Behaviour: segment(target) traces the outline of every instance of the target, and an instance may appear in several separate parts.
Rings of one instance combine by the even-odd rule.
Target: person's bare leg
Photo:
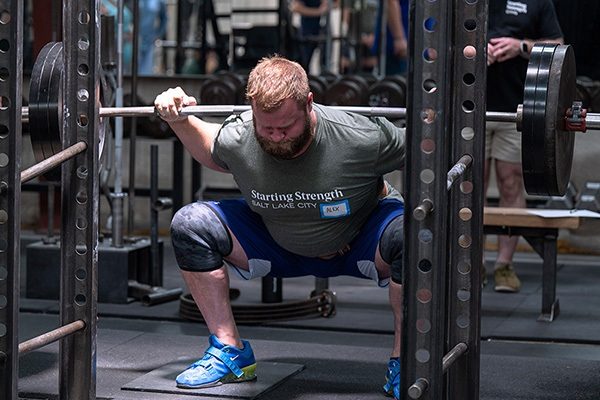
[[[484,206],[486,203],[486,199],[487,191],[489,183],[490,171],[491,159],[487,158],[484,162],[484,169],[483,182],[483,186]]]
[[[400,357],[401,352],[402,334],[403,308],[403,285],[393,282],[391,278],[390,280],[388,296],[394,318],[394,339],[391,357]],[[376,251],[375,261],[376,268],[380,279],[385,279],[391,277],[390,265],[384,262],[378,248]]]
[[[241,348],[242,344],[233,315],[229,298],[229,280],[227,268],[224,266],[216,270],[208,272],[198,272],[182,271],[183,277],[207,325],[209,332],[217,337],[219,341],[226,345],[231,345]]]
[[[484,162],[483,187],[483,202],[484,208],[487,204],[487,192],[489,184],[490,172],[491,158],[486,158]],[[485,256],[486,236],[487,235],[483,235],[482,240],[483,251],[482,252],[482,268],[481,272],[483,275],[481,278],[482,286],[486,284]]]
[[[183,277],[206,323],[210,333],[215,335],[223,344],[242,348],[240,336],[233,315],[229,295],[229,278],[227,268],[228,267],[224,266],[218,269],[208,272],[200,272],[182,271]],[[248,263],[247,258],[237,239],[230,231],[233,242],[233,251],[226,259],[241,268],[247,268]]]
[[[499,206],[503,207],[522,208],[526,208],[526,201],[523,189],[522,167],[520,163],[514,163],[496,160],[496,174],[500,198]],[[498,237],[498,252],[497,263],[505,263],[512,262],[513,257],[520,237],[503,235]]]
[[[401,346],[402,342],[402,331],[403,309],[403,285],[390,281],[389,290],[389,300],[394,316],[394,340],[391,357],[400,357]]]

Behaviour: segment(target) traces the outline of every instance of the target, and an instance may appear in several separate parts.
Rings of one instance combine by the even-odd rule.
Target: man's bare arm
[[[397,0],[388,0],[388,26],[392,35],[394,54],[399,57],[407,57],[407,40],[405,36],[402,18],[402,12],[399,4]]]
[[[192,156],[196,160],[206,167],[222,172],[227,172],[213,161],[211,154],[212,145],[221,125],[217,123],[210,123],[194,116],[189,116],[181,115],[181,111],[183,107],[196,105],[196,98],[187,95],[180,87],[168,89],[168,90],[156,97],[154,105],[161,118],[167,122],[176,134],[184,146]]]

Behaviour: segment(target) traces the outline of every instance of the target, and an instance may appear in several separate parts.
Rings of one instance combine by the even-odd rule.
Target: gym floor
[[[98,305],[97,372],[97,398],[102,399],[181,399],[250,398],[319,400],[344,399],[385,399],[382,389],[387,361],[393,338],[391,310],[387,302],[387,290],[380,289],[367,280],[342,277],[330,279],[330,287],[337,295],[337,314],[329,319],[319,317],[240,327],[242,336],[251,341],[258,363],[258,381],[195,391],[177,389],[172,378],[183,367],[199,357],[206,346],[208,331],[202,323],[187,321],[179,316],[179,301],[146,307],[139,303]],[[581,400],[600,400],[600,291],[600,273],[599,258],[590,256],[559,255],[557,295],[560,301],[561,313],[553,323],[536,322],[541,306],[541,260],[533,253],[518,253],[515,258],[517,271],[523,282],[522,291],[516,294],[494,293],[492,278],[482,294],[480,398],[484,400],[508,399]],[[58,344],[54,343],[20,358],[19,392],[22,399],[56,399],[58,391]],[[58,301],[23,298],[21,302],[20,325],[20,342],[58,327]],[[307,298],[314,287],[314,277],[283,280],[283,300],[299,300]],[[241,294],[236,303],[255,304],[260,302],[260,280],[246,282],[232,277],[232,287],[240,289]],[[169,245],[165,237],[164,288],[184,287]],[[486,253],[489,277],[494,253]]]

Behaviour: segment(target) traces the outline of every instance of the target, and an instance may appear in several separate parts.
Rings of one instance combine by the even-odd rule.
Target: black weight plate
[[[402,89],[405,94],[406,94],[407,90],[407,84],[406,77],[402,75],[394,74],[396,75],[388,75],[384,77],[384,80],[389,81],[391,81],[397,83]]]
[[[379,81],[379,80],[375,75],[366,73],[360,73],[362,74],[357,74],[366,81],[369,87]]]
[[[29,92],[29,125],[31,141],[35,159],[38,163],[62,151],[63,107],[62,80],[64,66],[63,53],[63,46],[61,42],[50,42],[43,47],[35,61],[32,71]],[[110,96],[105,78],[100,76],[100,90],[94,93],[99,97],[93,99],[101,107],[104,100]],[[103,155],[107,123],[101,117],[98,124],[99,138],[99,158]],[[43,174],[46,179],[57,181],[61,179],[59,166]]]
[[[366,78],[361,75],[352,74],[350,75],[346,75],[341,79],[353,82],[357,84],[359,88],[360,97],[357,101],[356,105],[363,105],[367,104],[368,98],[368,91],[370,86],[369,82]]]
[[[325,98],[326,104],[333,106],[354,106],[361,105],[364,94],[363,90],[359,84],[353,81],[349,80],[340,79],[329,87],[326,93]]]
[[[219,74],[214,76],[213,76],[204,82],[201,87],[200,94],[200,104],[207,105],[219,105],[223,104],[228,105],[236,104],[238,89],[236,85],[231,78],[225,75]]]
[[[341,78],[342,79],[352,81],[358,84],[362,89],[366,90],[369,88],[370,84],[369,82],[364,76],[355,74],[349,74],[351,75],[346,75]]]
[[[309,85],[310,89],[313,94],[313,101],[320,104],[324,104],[325,100],[325,94],[329,83],[328,83],[326,79],[320,76],[310,75],[308,77]]]
[[[553,53],[553,49],[546,49],[546,45],[538,45],[533,48],[531,53],[525,81],[523,107],[522,136],[522,165],[524,180],[527,192],[532,193],[543,187],[544,162],[543,149],[545,137],[545,129],[540,130],[537,125],[544,119],[549,71],[550,59]]]
[[[534,46],[531,56],[526,78],[523,107],[522,142],[522,156],[524,183],[528,194],[560,196],[565,194],[570,177],[574,147],[574,132],[564,131],[564,119],[566,111],[571,106],[576,94],[576,78],[574,53],[570,46],[564,45],[545,44]]]
[[[236,100],[232,103],[226,103],[229,104],[233,104],[238,105],[247,103],[246,98],[246,93],[247,77],[243,75],[228,71],[223,72],[219,72],[217,76],[221,79],[229,80],[233,84],[236,89]]]
[[[35,158],[38,163],[62,150],[61,136],[62,126],[62,86],[61,77],[63,69],[62,42],[51,42],[44,46],[37,57],[32,70],[29,94],[29,115],[30,135]],[[47,178],[54,180],[60,179],[60,174],[53,173],[46,174]]]
[[[404,107],[406,103],[405,93],[401,86],[394,82],[385,79],[372,85],[369,89],[368,105],[372,107]]]
[[[99,174],[104,170],[110,170],[111,166],[107,164],[112,162],[111,157],[107,155],[108,152],[106,144],[109,135],[112,135],[112,130],[108,118],[99,117],[98,130],[99,134],[98,138],[99,142],[98,146],[99,168]],[[99,98],[96,100],[99,108],[106,106],[110,106],[113,104],[109,104],[113,94],[111,89],[108,84],[106,77],[101,72],[100,77],[100,83]]]
[[[329,83],[327,84],[332,84],[339,80],[340,79],[340,75],[336,73],[329,71],[322,71],[320,75],[323,78]]]

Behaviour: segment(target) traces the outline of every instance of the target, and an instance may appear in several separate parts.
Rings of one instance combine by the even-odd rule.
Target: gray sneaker
[[[495,266],[494,276],[495,284],[494,290],[498,292],[503,292],[514,293],[519,291],[521,286],[521,282],[517,276],[511,263],[497,263]]]

